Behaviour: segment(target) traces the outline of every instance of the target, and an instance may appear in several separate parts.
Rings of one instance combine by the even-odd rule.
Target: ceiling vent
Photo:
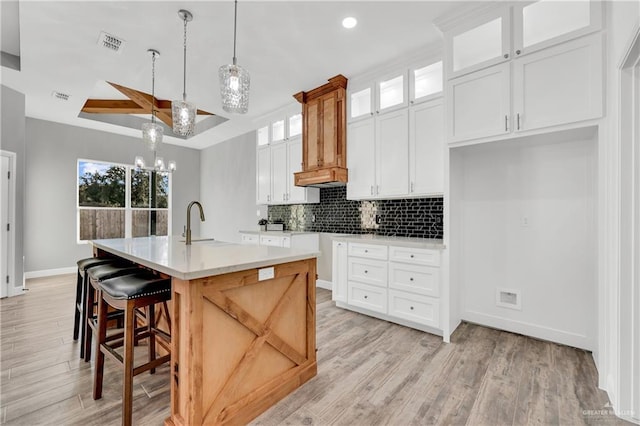
[[[103,31],[99,35],[98,41],[98,45],[104,48],[114,52],[118,53],[124,48],[125,40],[122,39],[116,36],[111,35]]]
[[[68,101],[71,96],[71,95],[68,94],[55,91],[52,91],[51,96],[56,99],[64,101]]]

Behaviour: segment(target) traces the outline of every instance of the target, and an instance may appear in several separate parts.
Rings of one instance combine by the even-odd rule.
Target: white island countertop
[[[149,237],[108,239],[90,241],[94,247],[182,280],[189,280],[279,264],[317,257],[319,253],[309,250],[284,248],[280,247],[244,245],[211,240],[193,240],[192,245],[187,246],[184,241],[184,237],[172,236],[153,236]]]

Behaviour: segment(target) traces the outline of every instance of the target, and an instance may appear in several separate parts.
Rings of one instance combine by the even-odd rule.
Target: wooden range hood
[[[296,186],[309,186],[324,187],[346,185],[348,178],[346,147],[346,96],[347,78],[341,75],[329,78],[328,83],[307,92],[300,92],[292,96],[303,105],[302,162],[302,171],[294,174],[294,182]]]

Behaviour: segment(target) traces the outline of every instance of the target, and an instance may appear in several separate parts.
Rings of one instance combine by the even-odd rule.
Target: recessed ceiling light
[[[349,29],[354,28],[357,24],[357,19],[353,17],[347,17],[343,19],[342,24],[344,28]]]

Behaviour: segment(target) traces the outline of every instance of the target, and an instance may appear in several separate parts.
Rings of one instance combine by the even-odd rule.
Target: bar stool
[[[104,362],[105,354],[124,366],[122,406],[122,425],[132,425],[132,411],[133,377],[148,370],[153,374],[157,366],[170,361],[170,354],[157,358],[155,348],[156,336],[165,340],[166,347],[169,348],[170,336],[166,333],[157,329],[154,305],[161,302],[166,310],[166,302],[171,299],[171,278],[163,278],[146,271],[131,275],[127,275],[105,280],[100,283],[98,308],[96,358],[96,362],[94,370],[94,378],[93,399],[100,399],[102,395]],[[107,320],[107,310],[109,306],[124,311],[124,340],[107,342],[106,330]],[[138,366],[134,366],[134,344],[137,340],[149,337],[148,355],[148,362]],[[136,312],[146,307],[146,326],[136,328]],[[121,346],[125,347],[121,356],[115,349]]]
[[[73,340],[78,340],[79,335],[81,338],[81,349],[80,358],[84,357],[84,351],[85,347],[84,343],[86,322],[81,320],[85,315],[85,304],[88,281],[86,278],[86,273],[88,269],[97,266],[112,263],[115,259],[107,258],[91,257],[77,261],[78,270],[77,271],[77,277],[76,294],[74,320]]]
[[[98,288],[101,281],[119,276],[135,274],[140,271],[140,268],[134,264],[122,260],[117,260],[110,263],[97,266],[87,270],[88,283],[85,293],[85,308],[83,319],[85,331],[84,335],[82,355],[83,355],[85,362],[89,362],[91,358],[92,334],[97,330],[96,321],[96,316],[94,312],[94,308],[97,304],[99,300]],[[109,320],[123,317],[121,311],[113,311],[107,314]],[[111,338],[118,338],[116,336],[110,337]]]

